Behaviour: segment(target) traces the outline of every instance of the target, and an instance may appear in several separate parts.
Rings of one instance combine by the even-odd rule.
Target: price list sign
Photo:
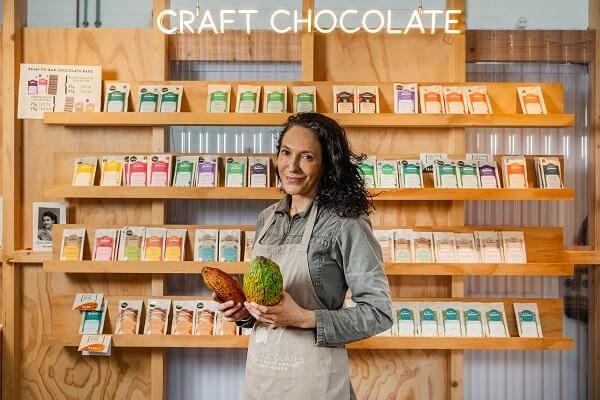
[[[18,119],[43,119],[44,112],[101,112],[101,99],[102,77],[101,67],[97,66],[21,64],[20,73]]]

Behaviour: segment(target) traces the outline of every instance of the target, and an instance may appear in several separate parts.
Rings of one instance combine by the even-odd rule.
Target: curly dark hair
[[[367,215],[374,207],[371,194],[365,189],[363,176],[359,173],[358,164],[367,156],[355,154],[351,149],[344,129],[334,120],[324,115],[317,113],[298,113],[298,114],[290,116],[279,137],[277,147],[277,154],[279,154],[285,133],[294,126],[299,126],[311,130],[319,140],[322,152],[322,166],[323,172],[316,193],[315,202],[319,207],[331,210],[341,217],[351,217],[355,218],[363,214]]]

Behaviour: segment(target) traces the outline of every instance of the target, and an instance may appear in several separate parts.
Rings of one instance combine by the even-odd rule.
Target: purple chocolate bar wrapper
[[[481,177],[482,176],[491,176],[495,178],[495,170],[493,167],[486,165],[479,167]]]
[[[397,92],[397,101],[400,102],[405,102],[409,101],[413,103],[414,105],[415,97],[415,92],[411,90],[406,89]],[[412,110],[414,113],[414,107],[413,105]]]
[[[200,174],[204,174],[204,173],[213,175],[213,185],[214,183],[214,178],[216,170],[216,164],[212,162],[200,162],[198,165],[198,176],[200,176]]]

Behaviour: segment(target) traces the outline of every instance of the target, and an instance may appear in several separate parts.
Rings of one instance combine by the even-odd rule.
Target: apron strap
[[[273,210],[268,216],[261,230],[258,234],[257,238],[255,239],[255,243],[260,243],[260,242],[267,231],[274,222],[275,218],[275,210],[273,207]]]
[[[311,211],[308,217],[308,221],[306,223],[302,238],[302,242],[301,243],[303,248],[308,248],[311,236],[312,236],[312,232],[316,223],[316,219],[318,212],[318,208],[314,201],[311,208]]]

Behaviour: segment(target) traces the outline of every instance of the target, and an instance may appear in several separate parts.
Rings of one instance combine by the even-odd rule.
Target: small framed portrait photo
[[[33,203],[33,220],[32,226],[33,230],[32,235],[32,249],[35,251],[52,251],[53,227],[56,224],[67,224],[67,203],[61,203],[36,202],[38,203]]]

